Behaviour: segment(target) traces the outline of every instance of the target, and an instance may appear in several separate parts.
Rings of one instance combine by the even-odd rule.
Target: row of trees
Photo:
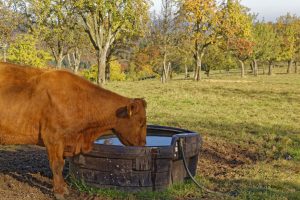
[[[126,78],[125,71],[129,79],[141,78],[159,74],[163,82],[168,81],[174,72],[193,71],[195,80],[201,80],[201,70],[205,70],[208,76],[211,69],[230,69],[239,66],[241,70],[241,77],[245,76],[245,63],[250,63],[254,75],[257,76],[259,66],[269,65],[269,74],[272,74],[273,64],[278,61],[287,63],[287,73],[291,73],[293,64],[297,74],[297,64],[300,60],[300,18],[294,15],[289,14],[279,17],[276,22],[270,22],[258,21],[248,8],[242,6],[238,0],[228,0],[218,4],[216,0],[161,0],[163,9],[158,13],[149,11],[151,3],[147,0],[0,0],[0,45],[3,60],[35,66],[46,66],[49,61],[58,68],[69,67],[76,73],[82,68],[89,68],[82,71],[85,76],[101,85],[113,75],[115,80],[122,80]]]
[[[31,46],[44,50],[41,53],[51,52],[57,68],[61,68],[66,59],[69,66],[71,66],[75,72],[77,72],[84,53],[88,55],[95,54],[95,58],[97,66],[97,82],[99,85],[104,84],[106,79],[105,74],[107,67],[106,67],[119,45],[124,45],[126,41],[142,35],[146,29],[145,24],[147,24],[148,18],[149,2],[146,0],[116,0],[112,1],[100,0],[11,0],[7,1],[0,1],[0,21],[1,41],[3,52],[3,59],[6,60],[6,49],[14,39],[18,43],[14,46],[17,51],[22,49],[22,41],[18,40],[18,34],[27,34],[22,36],[24,40],[29,40],[33,38]],[[35,58],[30,60],[35,60],[44,59],[37,53]],[[38,64],[35,62],[26,62],[24,59],[25,64]],[[20,62],[12,57],[11,57],[11,61]],[[40,43],[33,43],[37,41]]]
[[[164,63],[166,55],[169,57],[167,62],[173,63],[179,57],[181,66],[193,65],[194,79],[201,80],[201,69],[206,71],[208,76],[210,69],[228,69],[236,67],[236,60],[241,68],[241,76],[245,77],[245,62],[250,63],[254,75],[257,76],[259,65],[264,66],[266,63],[269,67],[268,74],[272,74],[273,66],[275,62],[287,62],[287,73],[292,73],[292,64],[295,63],[295,73],[297,73],[297,64],[300,60],[300,18],[295,15],[287,14],[278,18],[276,22],[266,22],[257,20],[256,14],[251,14],[249,9],[241,5],[239,1],[235,0],[228,0],[220,4],[213,0],[188,0],[182,1],[162,0],[163,4],[162,14],[154,20],[154,29],[153,34],[157,37],[159,34],[161,39],[156,43],[163,47],[162,55],[164,56]],[[162,64],[164,72],[166,64]]]

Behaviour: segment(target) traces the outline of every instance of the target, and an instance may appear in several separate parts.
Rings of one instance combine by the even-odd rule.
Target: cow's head
[[[143,99],[132,99],[128,105],[123,107],[119,108],[116,113],[117,119],[116,126],[113,130],[120,140],[124,145],[135,146],[144,146],[146,143],[146,101]]]

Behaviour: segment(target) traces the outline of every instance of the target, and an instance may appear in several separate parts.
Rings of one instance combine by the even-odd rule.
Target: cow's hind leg
[[[64,165],[63,152],[64,154],[64,147],[63,143],[58,143],[60,144],[56,144],[46,145],[47,150],[48,154],[49,161],[50,167],[52,171],[53,177],[53,188],[56,199],[64,199],[64,194],[68,194],[69,192],[66,184],[63,178],[62,173]]]

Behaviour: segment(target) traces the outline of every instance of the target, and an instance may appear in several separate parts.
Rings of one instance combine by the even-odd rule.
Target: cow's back
[[[27,83],[30,79],[43,73],[44,73],[44,70],[36,69],[37,68],[25,67],[13,64],[0,62],[0,87],[9,85],[18,84],[23,84]]]

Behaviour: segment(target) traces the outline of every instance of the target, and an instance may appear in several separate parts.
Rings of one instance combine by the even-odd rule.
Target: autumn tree
[[[297,18],[299,18],[295,15],[292,15],[288,13],[284,16],[282,16],[278,18],[276,26],[277,32],[277,33],[282,39],[281,44],[280,42],[281,49],[280,60],[288,62],[287,73],[291,73],[292,66],[294,57],[297,51],[297,45],[296,47],[297,41]]]
[[[89,41],[89,40],[81,24],[77,23],[79,24],[74,23],[72,27],[72,31],[69,31],[69,35],[68,36],[70,40],[68,44],[68,49],[66,57],[67,59],[68,67],[76,74],[79,72],[80,64],[83,59],[83,57],[87,57],[88,56],[93,55],[93,48]]]
[[[280,46],[280,39],[277,35],[274,29],[273,23],[257,22],[254,25],[254,30],[253,32],[255,45],[253,49],[252,60],[253,58],[253,67],[254,75],[257,76],[258,74],[258,61],[262,62],[267,61],[269,65],[269,75],[273,74],[272,73],[272,66],[273,62],[277,60],[279,56]]]
[[[300,61],[300,18],[299,16],[295,22],[296,30],[296,50],[294,58],[295,68],[295,70],[294,70],[297,75],[298,71],[298,65],[297,65]]]
[[[272,75],[273,73],[272,68],[273,70],[273,65],[275,61],[278,61],[280,54],[281,48],[280,50],[281,37],[276,33],[275,28],[273,23],[272,23],[259,22],[254,25],[254,34],[255,44],[256,44],[254,48],[253,58],[262,62],[266,61],[268,64],[268,75]]]
[[[252,24],[252,16],[248,14],[248,9],[244,7],[240,4],[239,0],[228,0],[226,4],[224,4],[221,14],[222,18],[221,24],[221,28],[223,37],[223,48],[230,52],[236,57],[240,64],[241,68],[241,77],[245,77],[245,69],[244,62],[252,56],[254,44]]]
[[[182,38],[177,42],[179,43],[175,43],[176,46],[174,47],[177,47],[172,55],[172,60],[180,66],[183,66],[177,70],[183,70],[185,74],[185,79],[188,79],[190,75],[189,76],[189,71],[194,69],[194,63],[195,59],[194,58],[190,56],[193,52],[193,46],[192,41],[189,40],[188,37],[177,35],[178,36]]]
[[[47,45],[51,52],[56,62],[56,67],[60,69],[62,65],[64,59],[68,54],[73,44],[79,41],[74,41],[75,38],[70,37],[74,35],[72,32],[77,22],[76,16],[74,16],[69,3],[69,0],[14,0],[14,6],[17,7],[18,12],[22,14],[26,20],[25,26],[27,27],[27,31],[37,37]]]
[[[47,18],[43,20],[40,27],[43,40],[44,40],[49,48],[50,48],[54,58],[55,58],[57,68],[61,70],[63,61],[67,55],[68,55],[74,45],[80,41],[75,37],[78,32],[74,33],[75,28],[76,24],[76,16],[73,15],[71,10],[68,4],[68,1],[62,0],[50,0],[48,6],[49,12]],[[74,57],[77,63],[77,58],[80,53],[77,48],[74,55],[77,57]],[[45,5],[42,6],[45,7]]]
[[[169,75],[171,66],[171,62],[169,58],[168,59],[172,46],[172,38],[174,30],[174,24],[175,2],[172,0],[162,0],[162,9],[161,13],[162,15],[158,21],[157,20],[158,26],[157,25],[158,30],[157,33],[160,37],[161,46],[161,50],[163,58],[162,69],[162,82],[164,83],[169,80]]]
[[[2,55],[4,63],[5,61],[6,63],[7,53],[7,49],[12,41],[15,30],[16,31],[18,23],[20,23],[21,19],[17,13],[13,12],[14,11],[10,8],[10,4],[6,1],[1,0],[0,3],[0,49],[2,49],[3,55]]]
[[[190,77],[189,71],[193,71],[195,68],[195,60],[194,56],[190,56],[194,54],[195,47],[194,46],[195,42],[191,36],[190,38],[190,35],[186,33],[187,28],[186,23],[184,16],[180,15],[179,15],[175,18],[175,22],[174,26],[175,26],[173,33],[174,41],[173,39],[174,47],[174,52],[172,56],[177,63],[181,66],[178,70],[183,70],[185,73],[185,79],[191,78]]]
[[[218,31],[216,31],[218,23],[219,18],[218,17],[218,11],[217,6],[215,0],[184,0],[182,2],[181,13],[181,17],[185,18],[186,23],[187,35],[190,35],[192,40],[194,44],[193,52],[195,61],[194,80],[201,80],[201,75],[200,71],[201,71],[202,60],[206,49],[209,45],[213,44],[216,40]]]
[[[43,50],[37,48],[37,44],[38,44],[37,40],[34,36],[27,34],[19,34],[15,40],[10,46],[8,50],[8,60],[11,62],[19,64],[23,64],[36,67],[46,67],[47,63],[52,59],[50,54],[47,52]]]
[[[209,78],[210,74],[210,71],[213,70],[228,70],[236,67],[236,63],[234,58],[233,57],[229,52],[225,52],[223,49],[219,48],[219,45],[217,44],[213,44],[215,45],[210,45],[207,49],[206,55],[203,60],[203,67],[206,72],[206,74]]]
[[[131,0],[117,0],[113,1],[99,0],[80,0],[76,1],[74,0],[73,3],[77,9],[77,13],[81,16],[83,23],[84,28],[96,52],[98,68],[97,84],[101,85],[105,83],[105,75],[107,60],[107,56],[108,52],[113,44],[115,43],[117,38],[124,34],[140,34],[143,26],[146,22],[148,10],[148,0],[139,0],[135,1]]]

